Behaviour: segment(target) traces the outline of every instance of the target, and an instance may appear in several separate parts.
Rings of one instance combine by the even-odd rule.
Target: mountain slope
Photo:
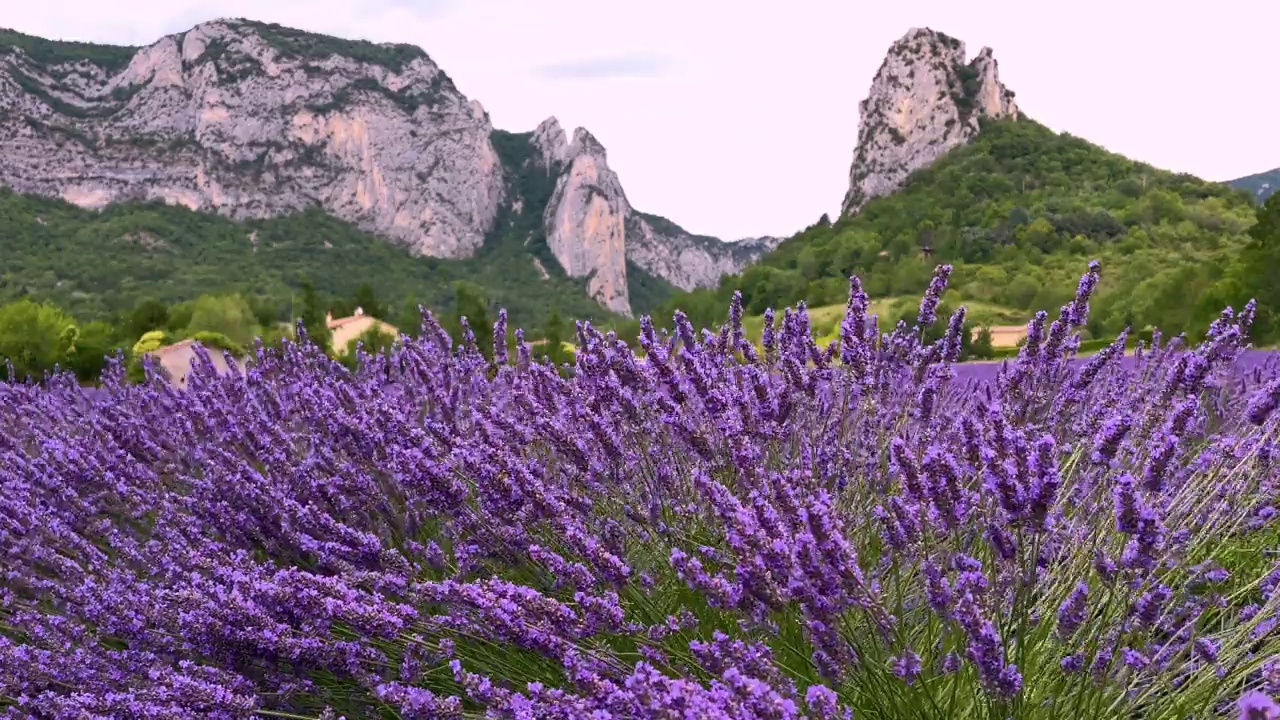
[[[1232,187],[1249,192],[1256,198],[1259,203],[1264,202],[1269,197],[1280,189],[1280,168],[1247,176],[1233,180],[1228,183]]]
[[[857,215],[829,226],[817,225],[791,238],[741,275],[725,278],[721,287],[742,289],[749,313],[805,300],[814,305],[840,302],[847,291],[847,276],[858,273],[872,297],[919,294],[937,263],[954,263],[952,298],[994,302],[1017,309],[1055,311],[1074,291],[1074,281],[1090,259],[1102,259],[1104,271],[1093,318],[1095,331],[1116,332],[1128,323],[1159,325],[1167,329],[1193,329],[1199,319],[1220,309],[1202,305],[1226,263],[1247,240],[1244,232],[1254,220],[1254,207],[1247,195],[1223,185],[1161,170],[1109,152],[1082,139],[1056,133],[1028,119],[984,121],[982,131],[966,145],[955,148],[930,167],[914,172],[901,191],[869,201]],[[707,314],[727,304],[727,293],[706,291],[672,299],[672,305],[697,307]]]
[[[928,28],[913,28],[891,46],[874,79],[867,96],[859,105],[860,116],[858,142],[850,172],[850,185],[842,205],[842,215],[854,215],[868,200],[895,192],[911,173],[934,162],[952,148],[965,143],[979,132],[979,118],[1015,118],[1020,114],[1012,93],[998,79],[998,66],[990,48],[984,48],[971,60],[967,60],[964,42]]]
[[[1227,272],[1248,240],[1244,231],[1254,222],[1255,208],[1247,194],[1228,186],[1154,168],[1036,123],[1013,104],[1012,94],[1000,84],[989,48],[966,65],[963,44],[941,32],[916,29],[892,45],[862,108],[862,124],[843,215],[835,224],[821,222],[791,237],[740,275],[725,276],[716,290],[701,290],[671,299],[663,310],[681,307],[699,324],[722,320],[733,288],[741,289],[749,314],[806,300],[813,306],[844,302],[849,275],[858,274],[871,297],[920,296],[938,263],[953,263],[951,299],[996,303],[1016,311],[1055,310],[1073,294],[1075,281],[1091,259],[1102,259],[1104,270],[1091,321],[1091,333],[1115,333],[1127,325],[1158,325],[1166,330],[1198,330],[1222,308],[1224,298],[1238,299]]]
[[[291,317],[290,301],[300,297],[301,280],[307,277],[328,296],[349,297],[364,282],[375,288],[379,299],[394,306],[399,316],[412,318],[411,309],[420,303],[438,310],[452,307],[455,281],[468,281],[486,288],[490,302],[510,309],[513,326],[537,327],[552,307],[571,317],[607,319],[608,313],[586,295],[583,281],[567,277],[554,261],[541,261],[545,277],[517,236],[517,224],[482,247],[471,259],[454,260],[412,256],[406,250],[315,209],[279,218],[240,221],[160,203],[117,203],[95,212],[54,199],[19,195],[0,188],[0,303],[25,296],[54,301],[82,320],[105,319],[150,297],[170,304],[208,294],[236,292],[263,297],[282,319]]]
[[[549,126],[524,135],[494,131],[482,106],[461,93],[446,74],[418,47],[344,40],[245,20],[216,20],[139,49],[57,42],[0,30],[0,185],[96,210],[117,203],[157,201],[186,207],[210,218],[209,234],[224,226],[212,216],[246,221],[279,218],[316,210],[407,249],[413,255],[460,260],[480,257],[528,217],[526,270],[557,264],[611,313],[631,312],[626,280],[629,261],[647,273],[685,287],[690,279],[648,259],[666,251],[651,244],[635,254],[627,246],[630,209],[615,174],[611,185],[592,182],[579,170],[589,164],[607,173],[603,147],[580,128],[572,145],[549,148]],[[716,242],[704,246],[695,283],[711,286],[725,270],[737,270],[767,249],[767,243],[738,246]],[[602,246],[592,198],[604,197],[615,207],[602,225],[615,228]],[[526,196],[530,162],[539,166],[549,184]],[[669,286],[647,282],[649,296]],[[469,273],[456,268],[433,281]]]

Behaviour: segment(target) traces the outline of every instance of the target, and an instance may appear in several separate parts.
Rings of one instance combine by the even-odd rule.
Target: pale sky
[[[634,207],[667,217],[691,231],[726,238],[791,234],[827,213],[838,213],[857,136],[858,107],[889,45],[912,27],[929,26],[964,40],[970,56],[989,44],[1022,110],[1042,123],[1158,166],[1222,181],[1280,166],[1280,53],[1280,1],[1226,0],[1172,3],[1147,0],[1073,0],[1069,2],[836,0],[293,0],[0,0],[0,25],[43,37],[141,45],[216,17],[246,17],[339,36],[419,44],[454,80],[462,92],[485,105],[496,128],[526,132],[552,114],[569,130],[586,126],[604,145]]]

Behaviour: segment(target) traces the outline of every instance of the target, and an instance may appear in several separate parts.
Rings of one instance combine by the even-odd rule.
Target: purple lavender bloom
[[[1277,720],[1280,716],[1280,706],[1270,696],[1255,690],[1248,692],[1241,696],[1237,702],[1239,713],[1239,720]]]
[[[1250,398],[1247,410],[1249,421],[1257,426],[1265,423],[1280,402],[1280,378],[1276,378]]]
[[[1116,479],[1112,491],[1116,529],[1120,532],[1132,535],[1138,533],[1139,515],[1143,507],[1137,493],[1136,482],[1132,476],[1126,474]]]
[[[1094,439],[1093,450],[1091,458],[1094,463],[1104,464],[1110,462],[1116,455],[1124,438],[1130,430],[1132,421],[1128,414],[1121,412],[1112,416],[1105,421]]]
[[[1086,613],[1089,588],[1086,583],[1080,582],[1072,591],[1059,607],[1057,618],[1057,631],[1060,638],[1069,639],[1084,621]]]
[[[894,674],[905,681],[907,685],[912,685],[921,672],[922,668],[921,660],[918,654],[907,648],[898,656],[891,658],[891,666]]]
[[[941,297],[947,286],[948,280],[953,267],[947,263],[936,267],[931,281],[922,300],[917,319],[917,326],[923,328],[932,325],[936,319],[936,313]]]

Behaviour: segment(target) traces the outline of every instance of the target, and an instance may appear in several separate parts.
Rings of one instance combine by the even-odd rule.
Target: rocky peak
[[[926,28],[914,28],[891,46],[866,98],[861,102],[858,144],[850,172],[850,186],[843,203],[843,214],[854,214],[871,198],[891,193],[901,187],[911,173],[934,162],[949,150],[967,141],[979,132],[979,117],[1018,117],[1014,94],[1000,83],[997,64],[990,48],[984,48],[968,63],[964,43],[943,33]]]
[[[418,47],[350,41],[244,20],[214,20],[136,50],[74,44],[9,42],[0,52],[0,182],[19,191],[59,197],[85,207],[99,207],[118,200],[155,199],[239,218],[281,215],[317,205],[333,215],[408,246],[416,254],[463,258],[478,249],[493,224],[504,195],[503,172],[490,138],[492,129],[483,107],[462,95],[443,71]]]
[[[423,50],[413,46],[345,40],[247,20],[227,19],[206,22],[141,48],[55,42],[0,30],[0,185],[94,208],[125,200],[156,200],[240,219],[283,215],[314,207],[426,255],[453,258],[469,257],[485,242],[503,206],[541,219],[549,249],[569,276],[585,278],[589,295],[612,311],[629,314],[628,262],[683,289],[714,286],[723,274],[739,271],[777,243],[773,239],[731,244],[689,233],[667,220],[634,212],[601,144],[588,130],[577,128],[570,139],[554,116],[526,135],[528,151],[555,185],[527,184],[523,168],[504,168],[487,113],[478,101],[467,99]],[[513,133],[505,133],[501,148],[510,151]]]
[[[565,132],[556,118],[552,116],[540,123],[534,131],[531,141],[538,154],[543,166],[550,170],[564,162],[568,156],[569,150],[569,143]]]
[[[778,245],[779,238],[755,238],[731,243],[707,236],[694,235],[667,219],[633,209],[616,173],[609,167],[605,146],[586,129],[577,127],[570,142],[552,117],[535,129],[531,142],[547,167],[559,169],[555,189],[544,215],[544,229],[549,248],[571,277],[586,277],[589,295],[609,309],[629,316],[632,311],[629,295],[628,262],[684,291],[716,286],[723,275],[738,272]]]
[[[612,311],[627,315],[631,314],[626,275],[626,222],[630,208],[618,177],[608,166],[605,148],[585,128],[577,128],[563,155],[565,166],[557,179],[555,188],[544,214],[544,226],[547,245],[570,277],[587,277],[587,289],[590,296]]]

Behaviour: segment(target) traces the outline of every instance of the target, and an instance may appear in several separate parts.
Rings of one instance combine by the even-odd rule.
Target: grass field
[[[994,347],[1014,347],[1025,332],[1025,325],[1029,318],[1028,312],[994,304],[978,301],[966,301],[955,305],[966,305],[968,322],[975,329],[984,326],[992,327]],[[809,308],[810,324],[820,343],[825,344],[836,337],[846,309],[844,303]],[[913,312],[919,305],[919,298],[903,297],[892,297],[871,302],[870,312],[879,316],[881,330],[887,330],[889,319],[896,318],[907,312]],[[760,339],[764,322],[762,316],[748,316],[743,321],[744,329],[748,337],[757,343]]]

